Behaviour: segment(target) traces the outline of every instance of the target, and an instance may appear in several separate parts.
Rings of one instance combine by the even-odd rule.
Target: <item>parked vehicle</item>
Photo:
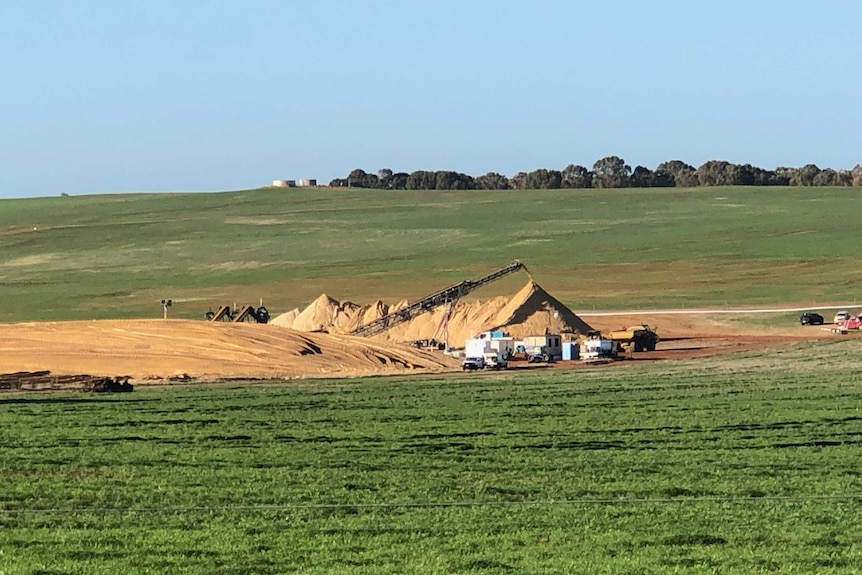
[[[862,317],[858,316],[851,316],[847,318],[836,323],[836,327],[835,329],[841,332],[845,332],[851,330],[858,330],[862,329]]]
[[[506,357],[507,353],[497,352],[484,353],[483,359],[485,368],[494,369],[506,369],[508,366],[508,362]]]
[[[801,325],[824,325],[824,317],[818,313],[812,312],[805,312],[800,316],[799,320]]]
[[[551,363],[554,361],[552,355],[545,353],[543,353],[540,351],[528,354],[528,363]]]
[[[582,340],[580,352],[581,361],[588,363],[613,361],[619,358],[619,346],[616,341],[603,337],[600,331],[593,331],[588,333],[586,339]]]
[[[650,351],[655,351],[658,342],[660,338],[654,329],[644,323],[643,325],[632,326],[619,330],[611,331],[608,335],[609,339],[614,340],[622,351],[627,351],[631,350],[635,352]]]
[[[467,370],[481,370],[485,368],[485,362],[483,357],[466,357],[462,363],[462,369],[466,371]]]
[[[848,320],[851,316],[848,311],[840,311],[835,314],[833,321],[834,324],[839,324],[840,322]]]

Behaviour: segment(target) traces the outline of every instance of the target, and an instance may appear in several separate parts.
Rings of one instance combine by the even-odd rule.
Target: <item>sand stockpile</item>
[[[548,333],[585,333],[592,328],[563,304],[554,298],[534,282],[530,281],[512,298],[500,296],[489,300],[468,303],[458,302],[449,309],[443,306],[394,327],[372,339],[399,341],[410,341],[435,338],[443,342],[447,331],[449,344],[456,347],[462,346],[467,339],[489,329],[502,329],[517,338]],[[351,302],[339,302],[323,294],[298,315],[284,314],[275,318],[272,323],[302,331],[328,331],[332,333],[346,333],[368,322],[404,307],[405,301],[390,307],[379,301],[369,306],[359,306]]]
[[[54,374],[88,374],[102,376],[130,376],[137,382],[156,381],[184,375],[200,380],[244,378],[286,378],[371,375],[421,371],[447,371],[459,367],[458,361],[446,356],[379,341],[319,333],[302,333],[270,325],[182,320],[105,320],[88,322],[54,322],[19,324],[0,324],[0,373],[49,370]]]

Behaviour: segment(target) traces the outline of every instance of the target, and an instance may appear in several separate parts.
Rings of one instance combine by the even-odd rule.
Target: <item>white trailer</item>
[[[597,336],[593,336],[586,339],[581,343],[580,352],[580,357],[583,362],[603,362],[615,360],[618,356],[618,345],[615,341]]]
[[[491,346],[489,339],[474,338],[466,340],[465,344],[465,357],[482,357],[487,353],[494,351]]]
[[[497,335],[497,332],[484,332],[478,336],[467,340],[465,343],[465,354],[469,357],[480,357],[490,353],[496,353],[505,358],[511,357],[515,349],[515,342],[514,338],[504,335]]]

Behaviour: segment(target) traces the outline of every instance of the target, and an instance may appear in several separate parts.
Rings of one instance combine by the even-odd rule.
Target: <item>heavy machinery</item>
[[[233,309],[228,305],[222,305],[214,313],[211,309],[205,313],[205,318],[208,321],[232,321],[233,317]]]
[[[227,305],[221,305],[215,313],[210,309],[205,315],[206,321],[226,321],[235,322],[252,321],[264,324],[269,323],[270,315],[267,309],[262,305],[256,308],[250,305],[243,306],[242,308],[237,309]]]
[[[369,337],[379,334],[391,328],[444,305],[449,305],[476,289],[507,275],[526,268],[520,261],[514,260],[511,264],[476,280],[467,280],[425,297],[403,308],[372,321],[353,330],[349,335]]]
[[[269,323],[270,315],[267,309],[263,305],[256,308],[250,305],[247,305],[242,308],[240,308],[233,318],[232,322],[252,321],[264,324]]]
[[[619,330],[612,331],[607,334],[608,338],[617,343],[621,350],[638,352],[647,351],[655,351],[657,343],[659,342],[659,335],[649,325],[643,324],[642,325],[632,326]]]
[[[580,349],[580,357],[582,362],[587,363],[602,363],[615,361],[619,356],[619,346],[618,342],[602,335],[600,331],[590,331],[581,342]]]

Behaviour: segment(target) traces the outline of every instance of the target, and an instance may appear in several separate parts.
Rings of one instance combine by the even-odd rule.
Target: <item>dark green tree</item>
[[[428,190],[437,189],[436,176],[435,172],[420,170],[418,170],[411,173],[408,177],[406,183],[406,189],[411,190]]]
[[[674,177],[674,186],[685,188],[693,188],[700,186],[696,170],[686,171],[685,170],[677,173]]]
[[[348,187],[366,187],[366,182],[369,175],[363,170],[358,168],[351,171],[347,178],[348,183]]]
[[[504,190],[509,189],[509,181],[507,177],[495,172],[490,172],[482,176],[475,178],[476,188],[484,190]]]
[[[516,190],[525,189],[525,186],[527,174],[524,172],[518,172],[509,179],[510,184],[511,188]]]
[[[779,186],[789,186],[790,182],[793,178],[797,169],[790,167],[777,167],[772,174],[770,185]]]
[[[387,168],[383,168],[379,170],[377,175],[378,179],[378,186],[383,189],[391,189],[391,182],[393,175],[393,171]]]
[[[696,171],[694,167],[680,160],[672,160],[658,164],[656,171],[657,177],[664,182],[670,181],[670,185],[678,187],[697,187],[699,184]]]
[[[475,189],[475,184],[472,177],[465,174],[453,171],[436,171],[436,189],[443,190],[456,190]]]
[[[392,174],[389,185],[389,189],[399,190],[403,190],[407,189],[407,181],[409,177],[409,174],[402,172],[398,172],[393,174]]]
[[[680,160],[670,160],[659,164],[656,169],[656,173],[660,172],[673,175],[674,176],[681,171],[695,171],[694,167]]]
[[[742,174],[739,166],[723,160],[710,160],[701,165],[697,170],[698,180],[702,186],[711,186],[740,185],[742,180]]]
[[[640,188],[645,188],[658,187],[657,183],[658,179],[655,172],[643,166],[636,166],[630,178],[630,183],[631,187]]]
[[[744,185],[767,186],[773,185],[775,176],[775,172],[763,169],[759,167],[749,164],[745,164],[740,167],[743,173],[743,179],[748,183]]]
[[[599,188],[619,188],[628,187],[631,173],[631,169],[622,158],[615,156],[608,156],[595,162],[593,166],[593,186]]]
[[[562,177],[561,172],[554,170],[548,170],[543,168],[529,172],[526,176],[524,185],[526,189],[559,189],[561,184]]]
[[[582,189],[592,187],[593,174],[585,167],[580,165],[570,164],[561,172],[561,186],[564,188]]]
[[[851,186],[853,180],[850,172],[845,170],[838,171],[828,168],[820,171],[813,179],[813,185],[818,186]]]
[[[749,186],[754,185],[754,173],[751,169],[751,165],[740,165],[729,163],[727,167],[726,178],[730,185],[742,185]]]
[[[815,186],[815,180],[821,171],[819,167],[814,164],[808,164],[796,170],[790,180],[790,186]]]

